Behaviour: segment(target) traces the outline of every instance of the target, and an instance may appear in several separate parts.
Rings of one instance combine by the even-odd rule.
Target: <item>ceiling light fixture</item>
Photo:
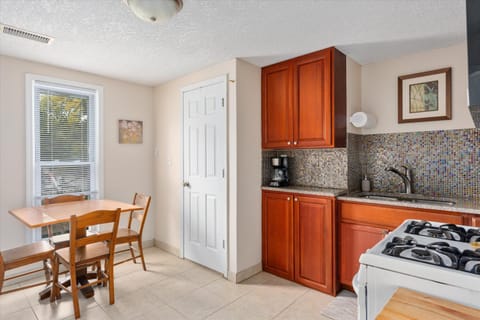
[[[124,1],[137,17],[145,21],[153,23],[160,23],[164,22],[168,20],[181,10],[183,6],[183,0],[124,0]]]

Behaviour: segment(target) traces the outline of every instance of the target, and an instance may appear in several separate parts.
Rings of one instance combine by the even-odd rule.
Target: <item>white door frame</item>
[[[180,99],[181,105],[180,111],[181,115],[181,125],[180,127],[182,140],[181,149],[181,155],[180,159],[182,160],[181,171],[181,178],[180,191],[181,189],[180,206],[180,243],[179,254],[180,258],[184,258],[185,245],[184,230],[184,223],[185,219],[184,214],[184,189],[183,182],[185,181],[184,176],[184,101],[183,97],[185,92],[207,86],[217,83],[223,82],[225,87],[225,118],[226,130],[225,163],[225,193],[226,197],[225,202],[226,206],[225,233],[225,248],[226,252],[225,257],[225,269],[223,273],[224,277],[228,279],[229,261],[229,192],[229,174],[228,155],[229,151],[228,134],[229,127],[228,120],[228,75],[226,74],[207,80],[199,82],[186,86],[181,89],[181,95]]]

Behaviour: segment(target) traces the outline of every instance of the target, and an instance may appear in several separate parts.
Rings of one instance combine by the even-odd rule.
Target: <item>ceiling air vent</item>
[[[49,44],[52,42],[54,38],[44,35],[27,31],[11,26],[0,24],[0,29],[1,33],[23,38],[47,44]]]

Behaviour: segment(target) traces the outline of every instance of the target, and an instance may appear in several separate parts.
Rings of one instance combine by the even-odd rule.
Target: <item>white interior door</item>
[[[184,203],[183,226],[184,257],[207,267],[226,274],[226,227],[227,223],[226,186],[226,77],[220,77],[189,88],[183,91],[183,112],[184,130],[183,134],[184,148],[184,188],[183,199]]]

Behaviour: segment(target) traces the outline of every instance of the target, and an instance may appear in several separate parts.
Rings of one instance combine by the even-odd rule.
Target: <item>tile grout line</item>
[[[280,315],[285,311],[297,301],[302,297],[308,293],[310,289],[309,289],[304,292],[304,293],[300,295],[296,298],[289,304],[284,308],[270,318],[271,319],[273,320],[274,319]]]

